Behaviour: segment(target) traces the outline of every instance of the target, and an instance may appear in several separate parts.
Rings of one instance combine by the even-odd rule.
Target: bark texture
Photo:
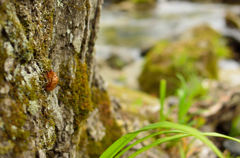
[[[0,57],[1,55],[0,67],[0,157],[64,157],[62,158],[74,157],[98,157],[102,151],[121,135],[119,128],[112,116],[110,108],[110,101],[104,87],[104,83],[96,73],[96,69],[94,65],[94,45],[98,28],[102,0],[0,0]],[[47,83],[46,74],[51,70],[55,71],[59,78],[59,83],[53,91],[46,91],[45,87]],[[107,142],[103,142],[104,138],[108,132],[114,136]],[[98,147],[101,143],[105,144],[104,148],[100,149]],[[109,132],[112,129],[116,129],[116,133]],[[97,125],[94,120],[98,121]],[[91,149],[94,153],[90,153]]]

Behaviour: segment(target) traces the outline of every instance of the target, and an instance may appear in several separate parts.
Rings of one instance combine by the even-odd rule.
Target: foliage
[[[189,82],[187,83],[183,76],[180,74],[175,75],[178,77],[181,82],[181,86],[180,87],[176,92],[179,99],[178,112],[178,123],[183,124],[190,126],[193,125],[198,127],[202,125],[205,121],[200,118],[189,123],[189,120],[193,117],[192,115],[188,115],[188,111],[191,106],[192,106],[194,102],[194,98],[198,97],[198,98],[203,96],[206,95],[206,89],[202,87],[201,81],[203,81],[197,77],[199,76],[195,75],[191,75]],[[164,108],[164,103],[166,91],[166,81],[161,79],[160,84],[160,106],[161,104],[160,111],[160,122],[165,120],[165,119],[169,117],[169,113],[165,115],[163,114]],[[185,152],[187,152],[187,149],[184,150],[183,146],[177,142],[179,142],[179,140],[176,141],[173,141],[169,144],[170,146],[178,144],[180,155],[183,158],[185,157]],[[187,147],[188,148],[191,143],[189,143]],[[195,140],[194,138],[192,142]]]
[[[164,103],[166,91],[166,80],[161,80],[160,83],[160,107],[161,105],[160,110],[160,121],[164,121],[165,119],[165,117],[163,113],[165,112],[163,112],[164,110]]]
[[[204,136],[213,136],[226,138],[238,141],[237,139],[226,136],[216,133],[202,133],[188,125],[183,125],[170,122],[163,122],[168,116],[163,114],[164,108],[164,104],[166,91],[167,87],[166,88],[167,83],[166,80],[160,80],[160,106],[161,106],[159,114],[160,114],[160,123],[151,124],[137,131],[128,134],[119,139],[111,146],[104,152],[100,158],[109,157],[109,158],[114,157],[119,157],[128,150],[135,145],[149,138],[159,136],[157,135],[165,134],[165,137],[156,140],[151,144],[140,149],[130,156],[130,158],[136,156],[142,152],[147,150],[152,147],[158,145],[162,143],[167,142],[179,141],[179,139],[184,137],[193,136],[199,139],[211,148],[219,157],[223,157],[223,155],[215,145]],[[183,76],[179,74],[176,74],[181,82],[181,88],[178,89],[177,92],[180,101],[179,105],[179,109],[178,116],[179,123],[187,124],[188,119],[192,116],[187,115],[188,110],[193,103],[193,99],[202,95],[207,91],[201,86],[201,80],[192,74],[191,81],[187,84]],[[157,129],[162,131],[156,132],[150,135],[138,140],[125,148],[123,147],[126,145],[140,133],[140,132],[152,130],[153,129]],[[181,157],[185,157],[185,151],[181,144],[178,144],[180,152]],[[192,86],[190,91],[188,86]],[[178,130],[169,130],[173,128]],[[195,140],[194,138],[192,142]]]
[[[176,96],[177,94],[179,100],[178,111],[178,122],[183,124],[187,124],[188,122],[192,117],[191,115],[187,115],[187,113],[189,109],[193,104],[196,98],[199,98],[197,99],[204,97],[207,93],[207,89],[203,87],[201,83],[203,81],[196,75],[190,75],[188,83],[185,79],[181,74],[176,74],[177,78],[179,79],[181,83],[180,88],[176,90]],[[163,108],[165,97],[166,92],[167,86],[166,88],[167,83],[166,80],[161,80],[160,83],[160,113],[160,121],[164,121],[168,116],[170,114],[165,114],[164,116],[164,106]]]
[[[189,109],[193,104],[195,99],[198,98],[205,96],[207,92],[207,89],[203,87],[201,83],[203,81],[196,75],[189,75],[189,81],[187,82],[184,77],[180,74],[176,74],[179,79],[181,83],[181,85],[179,89],[177,91],[177,95],[179,99],[178,118],[178,122],[180,123],[187,124],[187,123],[191,118],[193,116],[187,115],[187,113]]]
[[[234,140],[240,143],[240,140],[231,137],[216,133],[212,132],[208,132],[204,133],[197,130],[191,127],[184,125],[174,123],[170,122],[160,122],[152,124],[146,126],[139,130],[125,135],[119,139],[114,143],[102,154],[100,158],[110,158],[114,157],[117,158],[119,157],[125,152],[135,145],[151,137],[162,134],[167,133],[175,133],[175,135],[158,139],[154,142],[138,150],[128,158],[132,158],[136,156],[142,152],[147,150],[152,147],[160,144],[166,142],[186,137],[191,136],[193,136],[199,139],[206,145],[210,147],[215,153],[218,157],[223,158],[223,154],[219,150],[206,136],[212,136],[225,138],[229,139]],[[141,139],[130,145],[124,149],[124,147],[134,139],[138,134],[142,132],[147,131],[154,129],[160,129],[158,128],[171,129],[173,128],[178,130],[168,130],[154,133]]]
[[[239,136],[240,134],[240,116],[237,116],[237,117],[233,119],[231,130],[230,132],[230,136],[234,136],[232,137]]]

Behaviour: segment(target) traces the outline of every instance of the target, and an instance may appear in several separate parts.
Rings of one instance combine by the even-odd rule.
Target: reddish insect
[[[47,76],[48,82],[46,87],[45,88],[46,90],[51,91],[54,89],[57,84],[59,80],[59,79],[56,73],[51,70],[47,73]]]

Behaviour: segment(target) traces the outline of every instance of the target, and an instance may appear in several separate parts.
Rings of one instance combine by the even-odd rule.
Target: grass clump
[[[240,143],[240,140],[231,137],[216,133],[212,132],[205,133],[199,131],[194,128],[188,126],[170,122],[167,122],[163,121],[165,122],[160,122],[148,125],[139,130],[125,135],[119,139],[113,144],[102,154],[100,158],[106,158],[106,157],[110,158],[114,157],[117,158],[119,157],[133,146],[149,138],[160,134],[167,133],[174,133],[174,135],[168,137],[164,137],[156,140],[155,142],[140,149],[130,156],[129,158],[132,158],[145,151],[154,146],[158,145],[162,143],[167,142],[186,137],[193,136],[199,139],[206,145],[210,147],[215,153],[218,157],[223,158],[224,158],[223,153],[205,136],[210,136],[226,138],[229,139],[234,140]],[[155,133],[145,137],[137,141],[131,145],[124,149],[124,147],[140,133],[146,131],[152,130],[153,129],[167,129],[167,130]],[[171,129],[177,129],[175,130],[169,130]]]

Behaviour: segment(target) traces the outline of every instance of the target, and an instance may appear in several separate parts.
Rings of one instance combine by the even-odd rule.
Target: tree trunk
[[[94,47],[101,9],[102,0],[4,0],[0,0],[0,53],[1,57],[0,66],[0,144],[0,157],[38,157],[42,158],[47,157],[97,157],[115,140],[121,135],[121,131],[113,133],[109,131],[112,130],[120,131],[116,123],[111,114],[109,98],[104,87],[104,83],[96,73],[96,69],[94,63]],[[59,79],[58,85],[51,92],[45,89],[51,80],[47,74],[51,69],[56,73]],[[109,138],[107,143],[105,138],[110,132],[114,138]],[[102,123],[95,125],[94,120]],[[98,134],[90,134],[94,132]]]

